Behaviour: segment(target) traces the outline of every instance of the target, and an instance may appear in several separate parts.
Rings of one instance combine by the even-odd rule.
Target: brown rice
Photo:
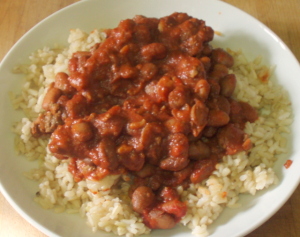
[[[26,173],[26,177],[38,181],[38,191],[35,199],[44,209],[52,209],[56,212],[78,213],[85,218],[93,231],[101,230],[128,237],[149,233],[150,229],[144,225],[140,216],[133,211],[127,193],[130,185],[120,180],[116,188],[111,188],[117,176],[110,176],[98,182],[86,181],[74,182],[73,177],[68,171],[68,160],[57,160],[47,149],[48,140],[32,138],[30,131],[31,126],[41,109],[41,105],[48,85],[54,81],[54,77],[57,72],[67,72],[67,62],[73,52],[89,50],[91,46],[103,40],[106,36],[101,31],[95,30],[89,34],[77,29],[69,31],[68,48],[55,47],[51,48],[46,47],[35,52],[30,57],[30,64],[18,66],[14,72],[25,74],[25,80],[21,94],[10,93],[14,109],[21,109],[24,113],[24,118],[15,125],[13,130],[17,134],[15,145],[17,152],[25,156],[30,160],[39,160],[39,167]],[[287,92],[272,79],[267,76],[273,71],[262,65],[262,58],[258,57],[252,61],[248,61],[241,51],[235,51],[229,50],[235,60],[235,64],[231,70],[237,77],[237,87],[234,96],[239,100],[247,102],[259,110],[259,119],[254,123],[247,123],[246,131],[250,136],[253,146],[250,153],[242,152],[233,156],[225,156],[222,163],[218,164],[216,169],[208,179],[199,184],[192,184],[186,191],[180,186],[178,191],[182,198],[188,205],[188,211],[186,215],[181,221],[181,225],[186,226],[192,230],[192,234],[203,237],[209,235],[207,227],[218,217],[224,208],[239,208],[239,194],[246,193],[253,195],[258,191],[277,183],[278,179],[272,168],[278,155],[287,153],[287,141],[292,121],[292,111]]]

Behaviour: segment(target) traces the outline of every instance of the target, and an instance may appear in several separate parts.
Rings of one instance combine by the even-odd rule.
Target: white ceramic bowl
[[[3,60],[0,66],[0,135],[0,171],[1,191],[13,207],[30,223],[49,236],[83,236],[87,237],[98,236],[114,236],[106,233],[96,234],[91,232],[90,228],[86,225],[85,220],[76,215],[64,214],[55,214],[51,211],[44,210],[32,201],[37,189],[35,182],[27,180],[22,173],[37,165],[15,155],[13,148],[13,135],[10,129],[13,121],[17,121],[20,115],[11,108],[8,96],[8,92],[20,86],[18,82],[19,77],[10,72],[15,65],[25,62],[31,52],[46,45],[50,46],[56,43],[65,44],[70,28],[80,28],[88,32],[96,28],[102,28],[115,27],[121,19],[131,18],[137,14],[152,17],[159,17],[168,15],[176,11],[185,12],[195,17],[205,20],[208,25],[223,33],[223,37],[215,37],[215,44],[222,47],[241,48],[247,56],[252,57],[259,55],[263,56],[267,64],[276,66],[275,76],[282,85],[289,91],[294,111],[292,150],[289,159],[293,160],[293,164],[288,170],[283,167],[285,160],[279,160],[276,164],[275,169],[280,179],[279,184],[266,191],[260,192],[255,196],[245,195],[241,197],[242,207],[234,210],[226,209],[215,223],[208,228],[212,237],[235,236],[243,236],[259,226],[274,214],[286,201],[298,186],[300,177],[300,152],[300,129],[300,82],[299,78],[300,70],[298,62],[287,47],[273,32],[260,22],[238,9],[220,1],[212,0],[191,0],[187,1],[175,0],[153,0],[149,1],[133,0],[85,0],[72,5],[59,11],[42,21],[21,38],[9,52]],[[191,236],[189,229],[178,227],[172,230],[162,231],[154,231],[150,236],[169,236],[184,237]]]

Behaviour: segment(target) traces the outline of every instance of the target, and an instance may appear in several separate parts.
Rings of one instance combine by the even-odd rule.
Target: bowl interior
[[[57,12],[41,22],[20,39],[4,58],[0,66],[0,118],[1,122],[0,127],[0,151],[0,171],[1,191],[15,209],[29,222],[49,236],[96,236],[86,224],[84,219],[78,215],[66,214],[56,214],[51,211],[46,211],[33,202],[33,198],[38,188],[36,183],[25,178],[23,173],[38,165],[33,162],[29,162],[24,158],[15,154],[13,147],[14,136],[11,131],[12,122],[19,120],[22,115],[12,109],[8,95],[8,91],[17,91],[21,86],[19,75],[15,75],[11,71],[16,65],[26,62],[30,53],[44,46],[51,46],[56,43],[65,45],[70,28],[78,28],[88,31],[98,28],[111,28],[116,26],[120,20],[133,17],[137,15],[144,15],[150,17],[161,17],[176,12],[185,12],[195,17],[205,20],[207,25],[222,33],[222,36],[216,36],[213,43],[217,46],[228,47],[235,49],[242,49],[249,59],[262,54],[266,64],[277,66],[273,77],[289,91],[294,112],[294,122],[292,126],[293,136],[290,143],[291,151],[288,158],[294,161],[292,165],[287,171],[283,166],[287,157],[281,159],[275,164],[275,169],[280,179],[279,184],[265,191],[259,192],[256,196],[242,195],[241,199],[242,207],[238,209],[226,209],[210,228],[211,236],[217,237],[224,236],[242,236],[253,230],[265,221],[279,209],[290,196],[298,185],[300,177],[298,170],[300,166],[300,161],[296,159],[300,152],[300,148],[295,144],[300,144],[300,122],[300,100],[298,91],[300,87],[300,81],[298,77],[300,70],[298,62],[284,43],[269,29],[261,23],[245,13],[232,6],[220,1],[210,0],[190,0],[187,5],[178,0],[156,0],[148,1],[130,0],[126,1],[120,0],[101,0],[97,1],[81,1]],[[187,228],[177,227],[175,229],[164,231],[159,230],[153,231],[151,236],[192,236]],[[111,234],[101,233],[101,236],[112,236]]]

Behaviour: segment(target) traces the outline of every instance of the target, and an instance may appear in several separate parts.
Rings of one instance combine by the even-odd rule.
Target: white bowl
[[[275,76],[285,89],[289,91],[294,112],[294,122],[292,126],[293,136],[291,144],[292,150],[289,158],[294,162],[288,170],[283,167],[285,160],[278,160],[275,166],[275,170],[280,180],[279,184],[263,192],[259,192],[256,196],[242,195],[241,199],[242,207],[238,209],[226,209],[217,220],[209,228],[212,237],[235,236],[243,236],[255,229],[273,215],[287,200],[298,186],[300,177],[300,159],[296,159],[300,156],[300,132],[300,82],[299,78],[300,72],[299,64],[287,46],[268,28],[257,20],[238,9],[220,1],[212,0],[192,0],[185,2],[178,0],[153,0],[149,1],[131,0],[86,0],[74,4],[55,13],[38,24],[20,39],[4,58],[0,66],[0,134],[0,170],[1,192],[15,209],[29,222],[48,236],[83,236],[87,237],[100,235],[92,232],[80,215],[58,214],[45,210],[32,201],[37,189],[35,182],[27,180],[22,174],[37,165],[27,161],[23,158],[16,156],[13,147],[13,135],[10,129],[13,121],[17,121],[20,115],[11,108],[8,96],[8,92],[20,86],[18,82],[19,77],[10,72],[15,65],[25,62],[31,52],[46,45],[52,46],[54,43],[65,44],[70,28],[80,28],[88,32],[96,28],[108,28],[115,27],[121,19],[131,18],[137,14],[152,17],[160,17],[168,15],[174,12],[185,12],[195,17],[205,20],[208,26],[225,34],[221,37],[215,37],[215,44],[224,47],[229,47],[233,49],[243,49],[244,53],[251,58],[258,55],[262,55],[268,65],[276,65]],[[178,227],[172,230],[163,231],[159,230],[152,232],[151,236],[172,236],[183,237],[192,236],[187,228]],[[101,236],[114,236],[111,234],[101,233]]]

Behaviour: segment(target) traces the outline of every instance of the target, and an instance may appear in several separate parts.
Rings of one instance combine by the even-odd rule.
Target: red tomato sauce
[[[183,13],[175,13],[169,16],[161,18],[149,18],[141,16],[121,21],[117,27],[107,31],[107,40],[94,46],[90,52],[75,52],[69,62],[69,74],[58,73],[45,98],[43,105],[44,111],[35,122],[32,132],[35,136],[51,134],[49,149],[58,159],[70,159],[69,168],[76,181],[84,179],[98,180],[110,174],[130,174],[132,185],[129,194],[132,200],[133,209],[142,215],[147,226],[162,229],[172,228],[186,212],[186,204],[181,201],[175,187],[182,184],[185,188],[190,183],[198,183],[209,177],[225,154],[231,155],[251,148],[251,142],[243,130],[245,122],[254,122],[258,116],[256,110],[246,103],[238,101],[232,98],[236,83],[236,77],[228,72],[234,62],[232,56],[220,48],[213,48],[210,44],[214,35],[213,29],[205,24],[203,20],[196,19]]]

